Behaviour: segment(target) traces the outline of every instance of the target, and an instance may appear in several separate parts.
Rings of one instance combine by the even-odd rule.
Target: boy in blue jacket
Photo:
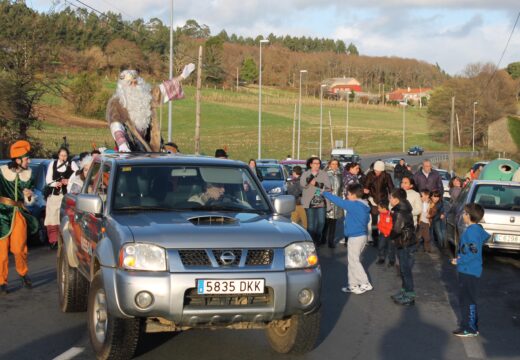
[[[328,192],[323,192],[322,195],[331,202],[347,211],[344,224],[344,234],[346,239],[348,238],[347,244],[348,252],[348,286],[341,289],[344,292],[351,292],[355,294],[360,294],[373,289],[369,281],[366,273],[360,260],[361,254],[367,243],[368,230],[367,226],[370,219],[370,208],[367,202],[362,200],[363,192],[363,187],[359,184],[352,184],[347,187],[347,201]]]
[[[490,236],[479,223],[482,219],[484,215],[484,209],[478,204],[472,203],[465,205],[463,215],[464,223],[468,226],[461,237],[458,252],[458,257],[452,260],[452,264],[457,265],[458,279],[460,315],[460,327],[452,333],[460,337],[468,337],[479,336],[478,323],[477,300],[479,279],[482,273],[482,248],[484,243]]]

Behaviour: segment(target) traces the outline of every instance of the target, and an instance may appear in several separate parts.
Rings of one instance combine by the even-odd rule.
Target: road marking
[[[467,356],[471,359],[485,359],[486,357],[484,350],[480,342],[477,338],[471,338],[467,339],[462,339],[463,345]]]
[[[53,360],[68,360],[72,359],[76,356],[83,352],[85,349],[86,348],[76,347],[72,347],[72,348],[68,350],[60,355],[54,358]]]

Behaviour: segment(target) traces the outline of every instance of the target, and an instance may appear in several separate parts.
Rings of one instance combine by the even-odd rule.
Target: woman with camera
[[[306,212],[308,225],[307,230],[318,248],[321,244],[321,238],[325,223],[326,211],[326,202],[320,191],[331,191],[331,186],[329,176],[325,171],[321,170],[321,160],[317,157],[312,157],[307,160],[307,166],[308,170],[303,173],[300,178],[300,184],[303,189],[301,203]]]
[[[51,249],[56,249],[58,242],[60,220],[59,215],[62,200],[67,191],[68,180],[78,169],[77,165],[69,160],[69,150],[65,147],[61,147],[58,151],[58,158],[49,165],[46,176],[46,183],[48,187],[46,205],[46,214],[44,224],[47,230],[48,238]]]

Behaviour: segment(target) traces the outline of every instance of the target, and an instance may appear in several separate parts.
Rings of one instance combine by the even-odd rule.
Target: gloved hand
[[[119,153],[120,152],[131,152],[131,150],[129,148],[127,143],[124,143],[118,146]]]
[[[195,64],[191,63],[184,67],[182,72],[180,76],[183,80],[184,79],[188,78],[195,68]]]

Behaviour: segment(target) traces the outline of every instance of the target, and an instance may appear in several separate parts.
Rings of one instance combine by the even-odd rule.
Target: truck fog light
[[[147,308],[152,305],[154,299],[151,293],[150,293],[146,291],[142,291],[137,294],[135,298],[135,303],[136,301],[137,306],[143,309]]]
[[[311,290],[307,289],[304,289],[300,291],[298,295],[298,300],[300,303],[301,304],[305,306],[310,304],[312,302],[313,298],[313,293]]]

